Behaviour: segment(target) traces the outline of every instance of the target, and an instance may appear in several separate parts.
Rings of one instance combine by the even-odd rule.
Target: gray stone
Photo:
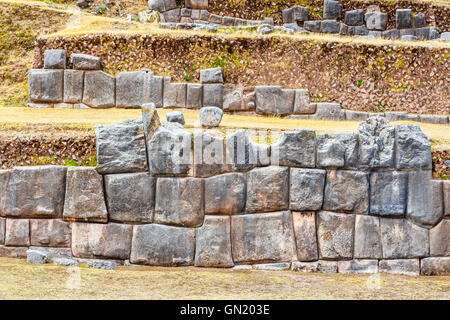
[[[284,115],[293,113],[293,109],[295,97],[295,90],[289,89],[284,89],[280,86],[255,86],[256,100],[256,112],[262,114],[273,114]]]
[[[312,104],[310,101],[310,94],[308,90],[302,89],[298,89],[296,90],[295,91],[295,96],[293,112],[295,114],[314,114],[316,111],[316,104]]]
[[[257,270],[270,271],[280,271],[289,270],[291,264],[288,262],[284,262],[280,263],[274,263],[256,264],[252,267]]]
[[[112,223],[105,224],[85,223],[72,223],[72,252],[75,257],[96,259],[94,258],[118,259],[122,260],[130,258],[131,241],[133,226],[129,225]]]
[[[346,133],[342,134],[319,134],[317,137],[317,166],[327,168],[340,168],[344,167],[349,168],[356,168],[358,157],[358,134],[353,134]]]
[[[35,246],[54,247],[70,247],[71,239],[71,228],[70,224],[59,219],[30,219],[30,240],[31,245]]]
[[[231,269],[234,271],[245,271],[252,270],[252,265],[236,265]]]
[[[301,272],[317,272],[318,270],[318,263],[317,261],[311,262],[307,262],[293,261],[291,264],[291,269],[292,271]]]
[[[369,30],[367,29],[365,25],[360,25],[362,26],[355,26],[354,29],[354,35],[365,36],[367,36],[369,34]]]
[[[132,173],[126,174],[105,175],[105,185],[106,199],[110,220],[113,221],[129,223],[151,223],[153,218],[155,199],[156,179],[147,173]]]
[[[300,261],[314,261],[318,259],[318,254],[315,217],[315,212],[293,212],[292,214],[293,226],[295,237],[297,252],[297,259]]]
[[[67,103],[81,103],[82,99],[83,92],[84,76],[84,71],[80,70],[64,70],[64,96],[63,101]]]
[[[344,23],[349,26],[360,26],[364,24],[364,11],[361,9],[357,9],[355,10],[347,11],[345,12]]]
[[[2,215],[8,217],[23,218],[27,217],[32,218],[61,218],[63,209],[67,167],[59,166],[39,166],[35,167],[17,167],[11,170],[6,192],[5,204]]]
[[[234,26],[236,23],[235,18],[227,16],[223,17],[223,25],[228,26]]]
[[[378,260],[364,260],[354,259],[356,260],[344,261],[338,261],[338,269],[339,273],[346,273],[367,274],[371,274],[378,273]]]
[[[5,228],[6,220],[4,218],[0,218],[0,245],[4,245],[5,235]]]
[[[202,179],[196,178],[157,178],[154,222],[156,223],[188,227],[198,227],[202,225],[204,216],[204,201],[203,197],[204,191],[204,183]]]
[[[265,24],[261,24],[263,25],[258,26],[257,31],[257,33],[262,34],[269,34],[274,32],[274,28],[272,26]]]
[[[323,14],[323,18],[326,19],[340,19],[342,10],[342,6],[338,1],[328,0],[324,0]]]
[[[100,58],[98,57],[93,56],[85,54],[71,54],[70,61],[71,64],[73,69],[84,70],[100,70],[101,68]]]
[[[97,152],[98,172],[102,174],[106,174],[147,171],[147,162],[143,122],[139,120],[127,120],[120,124],[108,125],[100,125],[95,127]]]
[[[222,69],[220,67],[216,67],[218,68],[215,68],[200,70],[200,82],[204,84],[207,83],[223,83]]]
[[[144,104],[150,102],[150,93],[149,89],[151,81],[152,74],[144,71],[135,71],[133,72],[121,72],[116,78],[116,107],[121,108],[140,108]]]
[[[173,107],[178,107],[182,108],[186,106],[186,97],[187,83],[171,83],[171,77],[164,77],[164,86],[163,102],[164,108]]]
[[[183,113],[178,111],[174,111],[167,113],[166,116],[167,121],[170,122],[180,123],[182,125],[186,124],[185,123],[185,121]]]
[[[203,87],[203,99],[202,99],[204,107],[213,106],[220,108],[222,108],[223,104],[223,84],[204,84]]]
[[[321,23],[320,27],[320,31],[323,33],[339,33],[340,25],[340,23],[334,20],[322,20]]]
[[[175,0],[148,0],[148,5],[150,9],[155,10],[162,12],[170,10],[176,8],[177,5]]]
[[[199,177],[206,177],[227,172],[229,167],[226,163],[224,138],[213,136],[206,132],[201,132],[199,133],[194,133],[194,176]]]
[[[444,219],[436,226],[430,230],[430,256],[450,256],[450,220],[446,220]]]
[[[317,103],[316,106],[316,112],[313,116],[314,119],[323,120],[334,120],[338,121],[345,120],[345,112],[346,111],[341,108],[340,104],[334,103]]]
[[[0,216],[2,216],[6,213],[4,213],[6,200],[7,189],[8,183],[10,178],[11,170],[1,170],[0,168]],[[2,238],[0,234],[0,243],[1,245]],[[0,232],[1,234],[1,229]]]
[[[308,19],[308,9],[307,7],[299,6],[293,6],[293,12],[294,20],[297,21],[301,22],[309,20]]]
[[[200,10],[200,18],[198,19],[205,21],[209,21],[210,13],[206,10]]]
[[[388,121],[392,121],[407,120],[407,117],[408,113],[406,112],[385,112],[385,117]]]
[[[235,263],[260,262],[284,262],[291,261],[294,254],[295,246],[292,228],[291,215],[289,211],[275,212],[258,214],[240,215],[231,216],[231,234],[233,259]]]
[[[191,17],[192,13],[192,9],[186,8],[181,8],[181,16],[184,17]]]
[[[434,258],[425,258],[421,260],[421,274],[431,276],[431,275],[436,276],[449,276],[450,274],[450,257],[439,257]]]
[[[431,38],[430,36],[431,28],[427,27],[420,27],[422,28],[418,28],[414,29],[414,34],[417,38],[417,40],[427,40]]]
[[[67,171],[67,183],[64,206],[63,216],[65,220],[72,221],[104,222],[108,222],[108,213],[106,207],[103,189],[103,177],[97,173],[96,169],[92,167],[69,167]]]
[[[428,230],[415,225],[406,219],[400,219],[380,218],[381,222],[381,234],[383,257],[385,259],[419,258],[427,256],[429,252],[429,237]]]
[[[187,8],[198,9],[207,9],[208,7],[208,0],[186,0],[186,6]]]
[[[355,216],[353,215],[322,211],[318,212],[318,224],[317,231],[319,254],[319,259],[351,259],[353,256],[353,246],[354,226]]]
[[[100,269],[111,270],[116,269],[117,265],[117,263],[113,261],[103,260],[91,260],[87,262],[87,266],[91,268]]]
[[[448,117],[443,115],[429,115],[421,114],[420,117],[420,121],[425,123],[440,124],[447,124],[448,122]]]
[[[163,266],[194,265],[195,243],[195,236],[196,230],[192,228],[186,228],[152,224],[134,226],[131,255],[130,259],[131,263]]]
[[[218,216],[206,216],[203,225],[196,230],[195,266],[210,267],[231,267],[234,265],[232,257],[231,246],[231,232],[230,230],[231,226],[230,217]]]
[[[53,70],[33,69],[28,70],[28,89],[30,102],[37,103],[35,102],[44,103],[55,103],[63,101],[63,86],[64,70]]]
[[[380,171],[371,173],[370,180],[370,214],[385,216],[401,216],[405,214],[408,182],[408,172],[390,171],[386,171],[384,172]]]
[[[315,21],[305,21],[303,26],[305,30],[312,32],[320,32],[321,22],[322,21],[319,20]]]
[[[375,30],[382,31],[386,30],[388,18],[388,14],[380,12],[372,12],[370,13],[366,13],[365,16],[366,25],[367,29],[371,30]]]
[[[202,100],[203,102],[203,85],[201,84],[193,84],[189,83],[188,82],[187,87],[186,108],[201,108],[203,105]]]
[[[67,58],[66,55],[66,50],[54,49],[52,50],[45,50],[44,55],[44,69],[65,69],[66,67]]]
[[[46,247],[34,246],[30,246],[29,249],[36,250],[41,252],[47,255],[49,261],[53,261],[56,258],[73,258],[72,254],[71,249],[70,247]]]
[[[164,21],[167,22],[179,23],[180,22],[181,14],[181,10],[178,8],[179,9],[175,9],[167,11],[163,13]]]
[[[247,195],[246,212],[254,213],[255,212],[268,212],[288,209],[289,205],[288,183],[289,175],[289,168],[272,166],[268,167],[252,169],[248,174],[247,179]]]
[[[7,246],[17,246],[22,247],[30,245],[29,224],[29,219],[6,219],[5,230],[5,239],[4,244]]]
[[[411,28],[409,29],[403,29],[399,30],[400,38],[401,39],[405,36],[415,36],[415,29],[411,29]],[[408,40],[407,38],[406,40]]]
[[[368,213],[369,201],[369,188],[368,173],[356,171],[332,170],[327,172],[323,209],[328,210],[362,214]]]
[[[395,29],[391,29],[393,30],[387,30],[382,32],[382,36],[383,38],[391,40],[400,39],[400,34],[399,30]]]
[[[145,144],[149,145],[148,144],[151,140],[154,134],[159,127],[161,127],[161,122],[159,116],[157,112],[156,105],[153,103],[149,103],[148,104],[144,104],[141,108],[143,128],[144,130],[144,134]]]
[[[48,258],[46,254],[42,252],[37,250],[36,250],[31,249],[27,250],[27,263],[36,264],[44,264],[48,262]]]
[[[294,21],[294,12],[293,8],[286,8],[288,9],[283,9],[282,12],[283,23],[285,24],[289,23],[293,23]]]
[[[379,260],[379,273],[396,274],[400,274],[405,275],[416,276],[420,274],[420,264],[419,259],[398,259],[394,260]]]
[[[368,32],[368,38],[370,39],[381,38],[382,36],[382,31],[376,31],[372,30]],[[363,120],[367,120],[365,119],[360,119]]]
[[[205,180],[205,214],[216,214],[231,215],[243,213],[245,208],[246,190],[246,184],[244,175],[240,173],[229,173],[209,178]]]
[[[413,19],[413,28],[422,28],[426,26],[426,18],[424,13],[417,13],[412,17]]]
[[[338,264],[336,261],[332,261],[320,260],[318,262],[317,271],[321,273],[337,273],[338,269]]]
[[[402,41],[416,41],[419,39],[415,36],[411,35],[402,35],[401,38]]]
[[[53,264],[57,265],[68,266],[78,266],[78,261],[75,259],[70,258],[66,258],[62,257],[63,258],[56,258],[52,259]]]
[[[356,215],[355,225],[354,254],[354,258],[359,259],[378,259],[382,257],[381,238],[380,222],[380,218],[376,217],[361,215]]]
[[[360,167],[365,168],[394,167],[394,160],[395,130],[384,117],[372,116],[358,126],[359,136],[359,163]]]
[[[443,186],[443,199],[444,213],[444,217],[449,218],[450,216],[450,180],[447,180],[442,182]]]
[[[204,127],[210,128],[219,126],[222,119],[223,113],[223,112],[220,108],[213,106],[208,106],[200,109],[200,124]]]
[[[412,13],[411,9],[397,9],[396,12],[396,28],[399,29],[405,29],[412,28]]]
[[[102,71],[85,71],[83,99],[82,102],[88,106],[94,108],[110,108],[115,107],[115,92],[116,82],[114,77]]]
[[[440,40],[445,42],[449,42],[450,40],[450,32],[443,32],[440,37]]]
[[[240,129],[242,130],[238,130],[226,139],[226,159],[232,170],[239,171],[243,171],[252,169],[256,164],[256,151],[254,147],[254,143],[250,139],[244,129]]]
[[[305,211],[315,211],[321,209],[323,201],[323,193],[325,182],[326,171],[318,169],[303,169],[291,168],[290,175],[290,204],[289,206],[290,210]]]
[[[153,75],[150,79],[150,97],[149,101],[150,101],[155,104],[156,107],[159,108],[163,107],[164,80],[164,76],[155,76]]]
[[[425,226],[434,226],[443,218],[443,201],[442,182],[437,180],[432,180],[431,171],[426,171],[410,171],[408,178],[408,190],[407,211],[406,213],[407,217],[416,223]]]
[[[283,132],[276,143],[271,146],[271,163],[274,165],[290,166],[309,167],[315,167],[315,131],[309,130],[295,130],[297,131]]]
[[[223,23],[223,17],[219,15],[214,14],[210,14],[209,18],[209,22],[213,24],[215,24],[222,25]],[[202,80],[201,82],[203,82]]]
[[[209,32],[217,32],[218,30],[218,28],[219,26],[215,24],[207,24],[206,26],[206,30]]]

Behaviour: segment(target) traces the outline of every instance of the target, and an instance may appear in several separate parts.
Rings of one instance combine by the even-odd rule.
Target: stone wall
[[[358,133],[316,135],[314,131],[300,130],[284,133],[276,143],[270,146],[253,143],[243,129],[224,139],[205,132],[192,134],[176,123],[160,123],[154,104],[142,105],[143,119],[96,128],[98,166],[85,168],[52,166],[44,167],[21,167],[0,171],[0,256],[28,257],[30,262],[52,260],[56,263],[73,264],[94,259],[104,259],[118,263],[164,266],[192,265],[206,267],[225,267],[271,269],[287,269],[301,271],[374,273],[378,272],[432,275],[450,275],[450,255],[448,237],[450,233],[450,183],[431,179],[431,159],[430,142],[417,125],[391,126],[384,117],[372,117],[360,124]]]

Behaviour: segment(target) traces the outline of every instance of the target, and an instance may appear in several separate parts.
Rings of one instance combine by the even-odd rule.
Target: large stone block
[[[434,258],[426,258],[421,260],[421,274],[423,275],[436,276],[449,276],[450,274],[450,257],[436,257]]]
[[[164,108],[171,107],[180,107],[182,108],[186,106],[186,97],[187,83],[171,83],[171,77],[164,77],[164,84],[163,88],[164,92],[163,97],[163,104]]]
[[[106,222],[108,221],[108,213],[106,207],[103,189],[103,177],[97,173],[96,169],[92,167],[69,167],[67,174],[67,182],[63,216],[65,220],[72,221]]]
[[[397,9],[396,12],[396,29],[408,29],[412,28],[412,13],[411,9]]]
[[[446,220],[444,219],[436,226],[429,231],[430,235],[430,256],[450,256],[450,220]]]
[[[399,125],[395,127],[396,146],[395,157],[396,168],[404,169],[417,168],[431,169],[432,165],[431,154],[431,145],[430,141],[422,131],[419,125]]]
[[[71,241],[71,224],[58,219],[30,219],[30,237],[32,246],[57,247],[70,247]]]
[[[84,71],[80,70],[64,70],[64,97],[63,101],[66,103],[81,103],[83,94],[84,75]]]
[[[320,20],[316,20],[312,21],[305,21],[303,26],[305,30],[312,32],[320,32],[321,22]]]
[[[196,230],[192,228],[185,228],[168,226],[153,224],[134,226],[132,246],[130,261],[131,263],[140,264],[164,266],[193,265],[194,261],[195,247],[195,234]]]
[[[111,223],[105,224],[83,223],[72,223],[72,252],[75,257],[84,258],[96,258],[117,259],[124,260],[130,258],[131,243],[133,227],[130,225]]]
[[[376,217],[361,215],[356,215],[355,225],[355,229],[354,258],[361,259],[380,259],[382,256],[381,239],[380,218]]]
[[[313,114],[313,119],[322,120],[331,120],[340,121],[345,120],[345,110],[341,108],[341,105],[337,103],[317,103],[316,106],[316,111],[314,115]]]
[[[345,24],[349,26],[362,26],[364,23],[364,10],[360,9],[355,9],[357,10],[353,10],[347,11],[345,12],[344,21]]]
[[[44,55],[44,69],[65,69],[66,67],[67,59],[66,52],[65,50],[57,49],[54,49],[50,50],[45,50]]]
[[[281,115],[292,114],[294,105],[295,95],[295,90],[289,89],[284,89],[280,86],[255,86],[256,100],[256,112],[262,114],[276,114]]]
[[[178,8],[176,9],[170,10],[163,13],[164,21],[168,23],[179,23],[181,18],[181,12],[180,8]]]
[[[366,121],[361,123],[358,127],[360,143],[359,154],[359,163],[360,167],[367,168],[394,167],[394,161],[395,130],[384,117],[374,116],[367,119]]]
[[[293,112],[295,114],[314,114],[316,111],[316,104],[310,102],[310,94],[308,90],[304,89],[296,89],[295,92],[295,96]]]
[[[215,68],[200,70],[200,82],[205,84],[206,83],[223,83],[223,79],[222,70],[220,67],[216,67],[218,68]]]
[[[425,170],[427,171],[410,171],[408,178],[407,217],[418,224],[426,226],[434,226],[440,221],[443,216],[443,203],[442,182],[438,180],[431,180],[431,171]]]
[[[283,9],[282,12],[283,23],[286,24],[295,22],[294,21],[294,13],[293,8],[286,8],[288,9]]]
[[[161,122],[158,114],[157,111],[155,103],[150,103],[142,105],[141,109],[143,129],[144,129],[144,134],[145,144],[147,145],[151,140],[154,134],[159,127],[161,127]]]
[[[4,245],[5,235],[5,230],[6,220],[4,218],[0,218],[0,245]]]
[[[194,175],[197,177],[208,177],[217,174],[223,173],[228,170],[228,166],[226,165],[225,146],[224,139],[220,137],[209,135],[211,134],[204,132],[206,133],[194,133]]]
[[[177,7],[176,0],[148,0],[148,5],[150,9],[155,10],[162,12],[167,11],[173,9]]]
[[[250,212],[250,213],[275,211],[288,209],[289,203],[288,183],[289,179],[289,168],[273,166],[268,167],[252,169],[248,174],[247,187],[247,195],[246,212]]]
[[[162,76],[155,76],[153,75],[150,80],[150,102],[155,104],[156,107],[159,108],[163,107],[163,97],[164,77]]]
[[[84,54],[71,54],[70,61],[72,65],[73,69],[84,70],[100,70],[101,68],[100,58],[95,56]]]
[[[164,224],[187,227],[198,227],[202,225],[204,217],[204,183],[203,179],[195,178],[158,178],[156,188],[156,196],[154,222]]]
[[[371,12],[365,14],[366,27],[370,30],[375,30],[382,31],[386,30],[388,18],[388,14],[380,12]]]
[[[319,253],[319,259],[351,259],[353,256],[353,245],[355,215],[337,213],[324,211],[318,212],[318,224],[317,233]]]
[[[318,169],[303,169],[291,168],[290,175],[290,204],[289,206],[290,210],[305,211],[314,211],[322,209],[323,197],[323,193],[325,182],[326,171]]]
[[[156,179],[152,177],[147,173],[134,173],[129,174],[125,174],[107,175],[104,177],[105,181],[105,187],[106,199],[110,220],[113,221],[129,223],[151,223],[153,218],[155,199]]]
[[[200,123],[202,127],[206,128],[210,128],[217,127],[219,126],[223,116],[223,112],[220,108],[213,106],[208,106],[200,109]]]
[[[6,213],[4,211],[5,209],[6,198],[7,192],[7,188],[11,172],[11,170],[0,170],[0,216],[2,216]]]
[[[356,213],[361,214],[368,213],[369,205],[369,190],[368,173],[356,171],[332,170],[327,172],[327,176],[325,190],[323,209],[327,210]]]
[[[371,274],[378,273],[378,260],[366,260],[354,259],[356,260],[343,261],[339,261],[338,264],[338,272],[341,273],[346,273],[367,274]]]
[[[7,246],[13,246],[24,247],[30,245],[29,223],[29,219],[6,219],[5,230],[5,239],[4,244]]]
[[[187,8],[196,9],[208,9],[208,0],[186,0],[186,2],[185,3]]]
[[[187,87],[186,108],[201,108],[203,105],[202,100],[203,102],[203,85],[201,84],[187,83]]]
[[[445,180],[447,181],[442,181],[443,187],[443,199],[444,213],[444,217],[449,218],[450,216],[450,180]],[[1,191],[1,186],[0,189]],[[1,201],[1,197],[0,199]]]
[[[64,70],[56,70],[34,69],[30,69],[28,72],[28,89],[30,102],[37,103],[57,103],[63,101],[63,92]]]
[[[345,133],[343,134],[319,134],[317,137],[317,166],[327,168],[340,168],[344,167],[349,168],[356,168],[358,157],[358,134]]]
[[[290,166],[309,167],[315,167],[315,131],[309,130],[295,130],[297,131],[283,132],[276,143],[271,146],[271,163],[274,165]]]
[[[293,17],[295,21],[300,22],[307,21],[308,19],[308,9],[307,7],[299,6],[295,5],[297,6],[293,6]]]
[[[408,180],[408,172],[390,171],[380,171],[371,173],[370,178],[370,214],[383,215],[381,216],[398,215],[404,215],[406,208],[406,204]]]
[[[35,167],[16,167],[11,171],[6,193],[5,204],[3,215],[9,217],[22,218],[26,217],[33,218],[55,218],[62,217],[66,180],[66,175],[67,167],[59,166],[39,166]]]
[[[315,212],[293,212],[292,214],[293,226],[295,237],[297,252],[297,259],[300,261],[314,261],[318,259],[318,254],[315,217]]]
[[[294,254],[295,246],[292,226],[291,215],[289,211],[277,212],[259,214],[237,215],[231,217],[231,234],[233,259],[235,263],[260,262],[280,262],[291,261]]]
[[[27,254],[26,253],[28,249],[28,247],[9,247],[1,245],[0,246],[0,257],[19,258],[26,258]]]
[[[342,10],[342,5],[337,1],[330,0],[326,0],[324,1],[323,14],[323,18],[326,19],[340,19]]]
[[[208,106],[214,106],[220,108],[222,108],[223,104],[223,84],[204,84],[203,87],[203,106],[207,107]]]
[[[232,171],[244,171],[249,170],[257,166],[264,166],[270,164],[270,146],[253,143],[248,136],[246,130],[241,129],[226,138],[226,162]]]
[[[140,108],[144,104],[150,102],[150,90],[151,80],[152,74],[148,72],[142,71],[136,71],[132,72],[123,72],[119,74],[116,78],[116,107],[121,108]]]
[[[398,259],[394,260],[379,260],[379,273],[396,274],[401,274],[405,275],[416,276],[420,274],[420,264],[419,259]]]
[[[205,179],[205,214],[218,214],[231,215],[243,213],[245,208],[246,192],[246,183],[244,174],[240,173],[229,173]]]
[[[339,33],[340,25],[340,23],[335,20],[322,20],[320,26],[320,32],[325,33]]]
[[[429,254],[429,235],[428,230],[415,225],[406,219],[400,219],[380,218],[381,226],[381,234],[383,257],[385,259],[392,259],[415,258],[424,257]]]
[[[127,120],[120,124],[108,125],[100,125],[95,127],[96,139],[98,169],[98,173],[105,174],[136,172],[147,171],[147,161],[144,132],[144,126],[142,121],[138,120]]]
[[[231,267],[234,265],[232,257],[231,244],[231,226],[230,217],[218,216],[206,216],[203,224],[200,228],[196,229],[195,265],[205,267]]]
[[[416,13],[413,17],[413,28],[422,28],[426,26],[426,18],[424,13]]]
[[[88,106],[94,108],[110,108],[115,107],[115,102],[116,80],[114,77],[102,71],[85,71],[84,84],[83,98],[82,102]]]

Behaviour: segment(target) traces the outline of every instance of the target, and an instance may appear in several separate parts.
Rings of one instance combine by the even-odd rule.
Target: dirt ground
[[[417,277],[381,274],[375,275],[300,273],[289,271],[239,271],[227,269],[208,269],[189,267],[168,268],[154,267],[120,267],[116,270],[102,270],[83,267],[66,267],[49,264],[45,265],[31,265],[20,259],[0,258],[0,299],[208,299],[293,299],[297,300],[324,299],[450,299],[450,277]]]

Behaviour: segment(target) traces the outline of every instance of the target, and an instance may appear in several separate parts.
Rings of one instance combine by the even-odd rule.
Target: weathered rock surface
[[[444,215],[446,218],[450,217],[450,180],[448,180],[442,182],[443,186],[443,201],[444,211]],[[1,178],[1,174],[0,172],[0,176]],[[1,186],[0,189],[1,191]]]
[[[326,171],[318,169],[303,169],[291,168],[290,175],[290,204],[289,206],[290,210],[305,211],[314,211],[322,209],[323,197],[323,193],[325,182]]]
[[[230,217],[218,216],[206,216],[203,225],[196,230],[195,266],[210,267],[231,267],[234,265],[232,257],[231,246],[231,226]]]
[[[163,88],[164,92],[163,97],[163,102],[164,108],[175,107],[182,108],[186,106],[186,95],[187,87],[186,83],[172,83],[170,77],[164,77],[164,84]]]
[[[72,223],[72,252],[75,257],[86,258],[96,258],[119,259],[123,260],[128,259],[130,255],[132,232],[132,226],[130,225],[111,223],[105,224],[83,223]]]
[[[171,10],[177,7],[176,2],[175,0],[149,0],[148,3],[149,8],[153,10],[156,10],[160,12],[164,12],[170,10]]]
[[[338,261],[338,272],[341,273],[348,273],[365,274],[369,274],[378,273],[378,260],[366,260],[354,259],[356,260],[342,261]]]
[[[184,228],[153,224],[134,226],[133,238],[130,262],[140,264],[165,266],[194,265],[195,243],[195,229],[191,228]]]
[[[86,70],[100,70],[101,68],[100,58],[98,57],[93,56],[85,54],[71,54],[70,61],[72,65],[73,69]]]
[[[223,83],[222,69],[220,67],[216,67],[218,68],[215,68],[200,70],[200,82],[203,83]]]
[[[65,50],[57,49],[53,49],[51,50],[45,50],[44,55],[44,69],[65,69],[67,61],[66,52]]]
[[[364,24],[364,10],[360,9],[355,9],[357,10],[353,10],[347,11],[345,12],[344,21],[345,24],[349,26],[360,26]]]
[[[308,90],[304,89],[299,89],[295,90],[295,96],[293,112],[295,114],[311,114],[315,113],[316,109],[316,104],[311,103],[310,98],[310,94]]]
[[[11,172],[11,170],[0,170],[0,215],[3,216],[4,214],[6,198],[7,188]]]
[[[395,215],[400,216],[404,214],[406,209],[406,204],[408,180],[408,172],[390,171],[386,171],[384,172],[380,171],[371,173],[370,178],[370,214],[374,214],[384,216]]]
[[[28,247],[16,247],[6,246],[0,245],[0,255],[1,257],[18,258],[26,258],[26,252],[28,249]]]
[[[284,89],[280,86],[255,86],[256,100],[256,112],[263,114],[276,114],[281,115],[292,114],[294,105],[295,95],[295,90],[289,89]]]
[[[70,224],[61,220],[57,219],[30,219],[30,233],[31,245],[35,246],[56,247],[70,247],[71,241],[71,228]]]
[[[144,103],[148,103],[150,100],[150,94],[149,87],[152,74],[144,71],[134,71],[132,72],[121,72],[116,78],[116,107],[121,108],[140,108]]]
[[[153,136],[157,129],[161,126],[161,122],[159,116],[157,112],[156,105],[155,103],[150,103],[142,105],[141,110],[142,118],[144,133],[145,143],[148,144],[151,140]]]
[[[292,214],[293,226],[295,237],[297,252],[297,259],[300,261],[314,261],[318,259],[318,255],[315,217],[315,212],[293,212]]]
[[[301,272],[317,272],[318,270],[318,261],[311,262],[307,262],[293,261],[291,264],[291,269],[292,271]]]
[[[103,260],[91,260],[87,262],[87,266],[91,268],[100,269],[111,270],[116,269],[117,265],[117,263],[113,261]]]
[[[446,276],[450,275],[450,257],[434,257],[432,258],[425,258],[421,260],[421,274],[424,275],[433,275]]]
[[[330,0],[326,0],[324,1],[323,14],[323,18],[326,19],[339,19],[341,16],[342,9],[342,5],[337,1]]]
[[[94,108],[110,108],[115,107],[116,96],[115,92],[116,86],[116,79],[112,76],[102,71],[86,71],[84,79],[84,87],[83,98],[82,102],[88,106]]]
[[[139,120],[127,120],[120,124],[108,125],[100,125],[95,127],[97,152],[98,172],[102,174],[106,174],[138,172],[147,171],[147,162],[143,122]]]
[[[225,148],[224,139],[221,137],[213,136],[206,132],[202,132],[200,133],[194,133],[194,176],[199,177],[208,177],[214,175],[223,173],[228,171],[229,167],[226,163]]]
[[[214,106],[220,108],[222,108],[223,104],[223,84],[204,84],[203,87],[203,96],[202,100],[203,102],[203,106],[207,107],[210,106]]]
[[[104,176],[105,182],[106,199],[110,220],[113,221],[129,223],[151,223],[153,220],[154,207],[155,201],[156,178],[152,177],[147,173],[134,173],[129,174],[124,174],[108,175]]]
[[[37,250],[36,250],[31,249],[27,250],[27,263],[36,264],[44,264],[48,262],[48,258],[46,254],[42,252]]]
[[[319,134],[317,137],[317,167],[334,168],[340,168],[344,167],[349,168],[356,168],[358,157],[358,134]]]
[[[201,84],[189,83],[188,82],[187,87],[186,108],[201,108],[203,105],[203,85]]]
[[[268,212],[288,209],[289,205],[289,195],[287,191],[288,190],[289,168],[272,166],[268,167],[252,169],[248,174],[247,179],[247,195],[246,212]]]
[[[164,77],[162,76],[156,76],[152,75],[150,79],[150,101],[156,105],[156,107],[160,108],[163,107],[163,95]]]
[[[29,224],[29,219],[6,219],[5,236],[5,242],[4,242],[6,246],[14,246],[25,247],[30,245]]]
[[[237,171],[244,171],[252,169],[257,163],[257,154],[253,143],[248,136],[245,130],[242,129],[235,132],[226,139],[226,163],[230,165],[230,169]]]
[[[84,71],[80,70],[64,70],[64,96],[63,101],[67,103],[81,103],[83,95],[84,75]]]
[[[428,230],[415,225],[406,219],[398,219],[380,218],[381,226],[381,234],[383,257],[385,259],[417,258],[427,256],[429,252],[429,237]]]
[[[420,274],[420,264],[419,259],[398,259],[394,260],[379,260],[379,273],[398,274],[416,276]]]
[[[180,123],[182,125],[186,124],[185,123],[185,121],[183,113],[178,111],[173,111],[166,114],[166,118],[168,122]]]
[[[4,245],[5,235],[5,228],[6,220],[4,218],[0,218],[0,245]]]
[[[104,222],[108,222],[108,213],[106,207],[103,189],[103,177],[97,173],[96,169],[92,167],[69,167],[67,174],[67,183],[63,216],[65,220],[72,221]]]
[[[354,253],[354,258],[359,259],[380,259],[382,256],[381,239],[380,218],[376,217],[361,215],[356,215],[355,226]]]
[[[229,173],[205,179],[205,214],[217,214],[232,215],[244,212],[246,200],[246,185],[245,176],[240,173]]]
[[[63,86],[64,70],[31,69],[28,72],[28,89],[30,102],[37,103],[55,103],[63,101]]]
[[[366,27],[370,30],[375,30],[382,31],[386,30],[388,18],[388,14],[380,12],[371,12],[365,14]]]
[[[276,143],[271,146],[271,162],[273,165],[292,166],[311,167],[315,167],[315,131],[309,130],[295,130],[297,131],[283,132],[282,134]]]
[[[333,19],[329,19],[327,20],[322,20],[320,24],[320,32],[325,33],[339,33],[340,23]]]
[[[156,223],[187,227],[198,227],[202,225],[204,217],[204,204],[203,206],[204,183],[203,179],[195,178],[158,178],[156,189],[156,196],[154,222]]]
[[[282,262],[291,261],[294,253],[294,239],[291,219],[291,215],[289,211],[277,212],[257,214],[237,215],[231,217],[231,234],[233,259],[235,263],[256,262]]]
[[[17,167],[10,171],[10,176],[6,191],[5,204],[3,215],[7,217],[52,218],[62,217],[63,210],[67,167],[59,166],[37,166],[35,167]]]
[[[411,9],[397,9],[396,12],[396,29],[408,29],[412,28],[412,13]]]
[[[396,164],[396,168],[402,169],[417,168],[431,169],[432,165],[431,152],[431,145],[430,141],[422,131],[419,125],[399,125],[395,127],[396,145],[395,160]]]
[[[368,174],[364,172],[356,171],[332,170],[327,172],[323,209],[328,210],[349,212],[362,214],[368,212],[369,206],[369,187]]]
[[[442,220],[440,223],[429,231],[430,241],[430,256],[450,256],[450,220]]]
[[[208,9],[208,0],[186,0],[186,6],[187,8],[196,9]]]
[[[314,115],[312,115],[313,120],[314,119],[321,120],[331,120],[340,121],[345,120],[345,110],[341,108],[341,105],[337,103],[317,103],[316,106],[316,111]],[[337,22],[336,23],[339,25]]]
[[[319,260],[318,262],[317,271],[323,273],[337,273],[338,271],[338,265],[337,261],[331,261],[323,260]]]
[[[253,268],[256,270],[275,271],[278,271],[289,270],[291,265],[290,262],[282,262],[280,263],[271,263],[257,264],[253,265]]]
[[[213,106],[207,106],[209,107],[204,107],[200,109],[200,123],[202,127],[210,128],[219,126],[222,119],[223,113],[223,112],[220,108]]]
[[[355,215],[343,214],[324,211],[318,212],[318,224],[317,233],[319,253],[319,259],[349,259],[353,257],[353,240]]]

